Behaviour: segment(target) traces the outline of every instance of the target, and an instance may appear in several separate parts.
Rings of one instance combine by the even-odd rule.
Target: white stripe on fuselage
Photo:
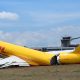
[[[73,50],[61,50],[57,51],[50,51],[46,53],[48,53],[58,55],[62,52],[68,52],[69,53],[75,51]]]

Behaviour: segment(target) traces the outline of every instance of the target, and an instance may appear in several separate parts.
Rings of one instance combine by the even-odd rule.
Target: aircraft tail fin
[[[80,54],[80,44],[79,46],[75,48],[75,50],[71,53],[75,53]]]

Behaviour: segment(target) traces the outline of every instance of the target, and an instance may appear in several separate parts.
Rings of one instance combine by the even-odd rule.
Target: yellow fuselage
[[[54,57],[54,54],[48,54],[44,52],[39,51],[27,48],[20,46],[12,44],[6,42],[0,41],[0,50],[2,54],[9,56],[13,55],[19,57],[27,62],[31,65],[51,65],[52,58]]]
[[[58,60],[60,64],[75,64],[80,63],[80,54],[70,53],[71,54],[65,53],[64,54],[60,54],[59,56],[59,60]]]

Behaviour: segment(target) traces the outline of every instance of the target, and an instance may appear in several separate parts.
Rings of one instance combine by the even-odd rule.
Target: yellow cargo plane
[[[52,53],[48,53],[39,51],[24,47],[9,43],[1,41],[0,42],[0,53],[5,56],[8,56],[5,58],[0,60],[0,68],[2,68],[12,66],[18,65],[19,66],[31,66],[32,65],[33,66],[46,65],[61,64],[71,64],[75,63],[73,64],[80,63],[80,46],[79,46],[72,52],[67,52],[66,51],[64,52],[59,51],[61,52],[58,51],[58,55],[56,55],[54,51],[54,53],[50,52]]]
[[[3,60],[0,60],[0,64],[1,68],[4,67],[11,65],[11,64],[14,65],[17,63],[15,62],[19,62],[19,64],[21,60],[22,63],[26,63],[25,66],[28,66],[33,65],[31,66],[37,65],[35,66],[42,65],[51,65],[55,64],[55,59],[56,61],[55,56],[54,54],[48,54],[45,52],[43,52],[31,49],[20,46],[5,42],[1,41],[0,42],[0,53],[6,56],[9,56]]]

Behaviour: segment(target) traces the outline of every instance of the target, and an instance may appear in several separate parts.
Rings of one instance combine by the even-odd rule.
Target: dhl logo
[[[1,46],[0,47],[0,52],[4,53],[5,47]]]

